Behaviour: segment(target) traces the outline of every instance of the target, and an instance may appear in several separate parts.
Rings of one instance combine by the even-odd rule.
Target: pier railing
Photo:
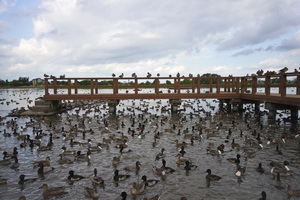
[[[201,98],[234,99],[238,98],[263,101],[273,101],[276,103],[282,103],[287,104],[291,103],[300,107],[300,72],[294,73],[272,74],[263,75],[241,76],[236,77],[232,76],[224,77],[186,77],[182,76],[178,77],[110,77],[70,78],[61,77],[57,78],[53,77],[49,78],[45,78],[45,91],[44,100],[93,100],[126,99],[178,99]]]

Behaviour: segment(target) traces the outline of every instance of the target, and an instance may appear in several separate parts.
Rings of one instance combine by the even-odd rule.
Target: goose
[[[113,179],[115,180],[113,181],[121,181],[125,180],[131,176],[129,175],[127,175],[119,174],[119,170],[115,170]]]
[[[190,163],[190,161],[185,161],[185,164],[184,169],[187,170],[193,170],[197,168],[197,166]]]
[[[55,168],[48,166],[49,167],[45,167],[43,163],[41,163],[40,162],[39,167],[38,171],[37,171],[39,175],[42,175],[50,172],[54,170]]]
[[[264,168],[263,168],[261,163],[259,163],[258,168],[257,166],[256,171],[260,173],[264,173],[265,172]]]
[[[240,162],[240,154],[238,154],[237,153],[236,158],[229,158],[227,159],[229,162],[239,164]]]
[[[166,164],[166,162],[164,158],[162,161],[162,169],[164,169],[167,174],[170,173],[176,172],[174,171],[176,170],[170,167],[167,167]]]
[[[119,197],[122,198],[119,200],[126,200],[127,198],[127,192],[123,191],[120,195]],[[118,197],[118,199],[119,199],[119,198]]]
[[[267,196],[265,191],[262,191],[261,194],[262,197],[258,200],[266,200],[266,198]]]
[[[86,178],[80,175],[74,174],[74,172],[72,169],[70,172],[69,170],[69,175],[67,179],[70,181],[78,181],[84,178]]]
[[[74,154],[77,152],[73,151],[68,150],[67,152],[65,145],[64,147],[63,145],[61,154],[64,155],[76,155]]]
[[[18,158],[16,155],[15,157],[14,160],[15,158],[15,163],[14,163],[11,165],[10,166],[11,169],[17,169],[20,165],[19,161],[18,163]]]
[[[95,199],[99,198],[100,195],[97,190],[96,186],[92,186],[94,187],[84,187],[84,193],[86,197],[90,198]]]
[[[77,155],[75,156],[75,160],[78,161],[89,162],[90,160],[90,156],[91,152],[88,150],[86,154],[81,154],[81,151],[77,151]]]
[[[163,148],[162,147],[160,154],[159,152],[156,156],[156,160],[158,160],[165,157],[164,151],[166,150]]]
[[[134,166],[128,166],[123,169],[126,171],[133,171],[138,172],[140,169],[141,163],[138,161],[137,160]]]
[[[245,175],[246,169],[246,167],[244,167],[238,166],[237,170],[235,174],[237,177],[241,177]]]
[[[145,186],[151,186],[149,187],[153,186],[159,182],[159,180],[151,179],[148,180],[146,175],[144,175],[143,174],[142,179],[145,183]]]
[[[23,174],[21,174],[19,178],[19,184],[21,185],[29,183],[31,183],[37,180],[37,178],[25,179],[25,175]]]
[[[39,167],[39,164],[42,163],[43,163],[44,166],[50,166],[50,162],[51,160],[49,156],[48,156],[44,159],[46,160],[35,161],[33,164],[34,168],[37,167]]]
[[[209,174],[206,175],[206,179],[209,180],[219,180],[222,178],[219,176],[214,174],[210,174],[212,173],[211,169],[207,169],[207,171],[205,171]]]
[[[121,154],[120,156],[114,156],[112,160],[112,164],[113,166],[117,166],[120,162],[120,158]]]
[[[44,184],[42,185],[43,191],[43,197],[46,199],[53,197],[60,196],[66,194],[67,194],[69,193],[65,191],[66,187],[65,186],[55,187],[49,187],[48,184]]]
[[[182,158],[182,155],[181,154],[177,154],[176,156],[177,160],[176,158],[176,164],[179,165],[185,164],[186,161],[190,161],[190,159],[186,159]]]
[[[62,156],[64,155],[60,154],[59,153],[60,158],[57,162],[60,164],[71,164],[74,162],[68,158]]]
[[[145,186],[145,182],[143,181],[139,183],[135,182],[133,184],[131,190],[131,194],[134,195],[138,195],[144,192]]]
[[[300,189],[293,189],[291,185],[288,185],[288,191],[287,192],[289,196],[295,196],[299,197],[300,195]]]
[[[152,169],[155,174],[162,176],[166,175],[166,171],[162,168],[159,168],[155,166],[152,166]]]
[[[94,176],[92,178],[92,184],[95,185],[103,185],[104,183],[104,182],[103,178],[97,175],[97,170],[98,169],[94,168]]]

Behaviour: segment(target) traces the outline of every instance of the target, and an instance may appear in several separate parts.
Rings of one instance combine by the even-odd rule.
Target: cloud
[[[15,70],[22,70],[22,75],[27,71],[37,75],[46,72],[55,73],[68,73],[73,76],[103,74],[140,72],[144,75],[147,71],[169,73],[183,72],[190,69],[178,62],[187,54],[193,54],[207,57],[207,51],[211,55],[211,59],[217,59],[211,48],[222,51],[235,49],[234,57],[252,54],[262,49],[251,46],[278,38],[299,26],[300,22],[297,17],[299,1],[295,0],[264,2],[256,0],[232,1],[224,1],[220,2],[192,0],[188,2],[184,1],[130,0],[119,1],[113,0],[100,0],[96,1],[80,0],[44,0],[35,11],[37,15],[32,19],[34,36],[27,38],[20,38],[19,43],[10,49],[6,48],[6,55],[14,55],[6,60],[11,74]],[[292,47],[292,41],[286,41],[281,44],[282,51]],[[219,65],[212,64],[217,67],[211,69],[216,70],[221,69]],[[222,68],[229,72],[229,65],[225,64],[228,68]],[[0,64],[1,69],[5,68]],[[201,68],[194,71],[201,71]]]
[[[283,40],[281,44],[275,48],[277,49],[275,50],[283,51],[287,51],[296,49],[300,49],[300,31],[298,32],[291,38]]]

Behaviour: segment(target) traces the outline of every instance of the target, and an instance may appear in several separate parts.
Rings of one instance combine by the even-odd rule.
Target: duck
[[[193,170],[197,168],[197,166],[190,163],[190,161],[185,161],[185,164],[184,169],[187,170]]]
[[[207,169],[206,172],[209,174],[206,175],[206,179],[209,180],[219,180],[222,178],[219,176],[214,174],[210,174],[212,173],[211,169]]]
[[[138,161],[137,160],[134,166],[130,166],[124,167],[124,170],[127,171],[133,171],[138,172],[140,169],[141,163]]]
[[[186,159],[182,158],[182,154],[177,154],[176,157],[177,157],[176,162],[177,165],[181,165],[185,163],[186,161],[190,161],[190,159]]]
[[[240,162],[240,154],[238,154],[237,153],[236,158],[229,158],[227,159],[229,162],[239,164]]]
[[[94,152],[98,152],[102,150],[101,144],[99,143],[95,146],[89,146],[88,149],[89,151]]]
[[[75,155],[76,152],[74,151],[68,150],[67,152],[65,145],[64,147],[63,145],[61,154],[64,155],[68,155],[72,156]]]
[[[158,160],[165,157],[164,151],[166,150],[163,148],[162,147],[160,154],[159,152],[156,156],[156,160]]]
[[[131,193],[133,195],[138,195],[144,192],[145,188],[145,182],[143,181],[139,183],[135,182],[132,184]]]
[[[287,192],[289,196],[295,196],[299,197],[300,195],[300,189],[293,189],[291,185],[288,185],[288,191]]]
[[[149,186],[149,187],[153,186],[159,182],[159,180],[154,179],[150,179],[148,180],[146,175],[144,175],[143,174],[142,179],[145,183],[145,186]]]
[[[57,162],[60,164],[71,164],[74,162],[70,159],[65,157],[63,157],[63,154],[59,154],[60,158]]]
[[[78,161],[89,162],[90,160],[90,156],[91,152],[88,150],[86,154],[81,154],[81,151],[77,151],[77,155],[75,156],[75,160]]]
[[[155,166],[152,166],[152,171],[156,174],[162,176],[166,175],[166,171],[162,168],[159,168]]]
[[[262,197],[258,199],[261,200],[266,200],[267,198],[266,199],[267,196],[265,191],[262,191],[261,194]]]
[[[104,183],[104,182],[103,178],[97,175],[97,170],[98,169],[94,168],[94,176],[92,178],[92,184],[95,185],[103,185]]]
[[[7,179],[1,178],[0,179],[0,185],[4,185],[7,184]]]
[[[51,160],[49,156],[48,156],[44,159],[46,160],[35,161],[33,164],[34,168],[37,167],[39,167],[39,164],[42,163],[43,163],[44,166],[50,166],[50,162]]]
[[[146,197],[142,199],[144,200],[159,200],[161,196],[161,194],[158,194],[152,197],[148,198]]]
[[[166,164],[166,160],[164,159],[162,159],[162,169],[164,169],[167,174],[170,173],[176,172],[174,171],[176,170],[170,167],[167,167]]]
[[[99,198],[100,195],[97,190],[96,186],[92,186],[94,187],[84,187],[84,193],[86,197],[90,198],[95,199]]]
[[[265,171],[263,167],[262,168],[262,163],[259,163],[258,168],[257,166],[256,171],[260,173],[264,173]]]
[[[69,170],[69,175],[67,179],[70,181],[78,181],[85,178],[86,177],[84,177],[80,175],[74,174],[74,172],[72,169],[70,172]]]
[[[19,177],[19,184],[21,185],[29,183],[31,183],[37,180],[37,178],[25,179],[25,175],[23,174],[22,173]]]
[[[43,196],[45,199],[53,197],[60,196],[66,194],[67,194],[69,193],[65,191],[66,187],[65,186],[55,187],[49,187],[48,184],[44,184],[42,185],[43,191]]]
[[[38,171],[37,171],[39,175],[43,175],[52,171],[56,168],[52,167],[49,166],[45,167],[43,163],[41,163],[40,162],[39,167]]]
[[[278,189],[284,189],[285,188],[283,184],[280,179],[280,173],[277,173],[275,183],[274,181],[273,186],[277,188]]]
[[[237,170],[235,174],[237,177],[241,177],[245,175],[246,169],[246,167],[243,167],[239,166],[238,165]]]
[[[288,174],[286,173],[290,172],[290,168],[288,167],[289,163],[288,161],[284,161],[283,164],[273,161],[271,161],[270,164],[272,167],[271,172],[272,174],[276,174],[278,172],[282,174]]]
[[[112,160],[112,164],[113,166],[117,166],[120,162],[120,159],[121,155],[119,156],[114,156]]]
[[[280,148],[278,147],[280,146],[276,145],[275,154],[277,154],[282,155],[282,151],[278,149]]]
[[[18,158],[16,155],[15,157],[14,160],[15,158],[15,163],[14,163],[11,165],[10,166],[11,169],[17,169],[20,165],[19,161],[18,163]]]
[[[122,181],[127,179],[131,176],[129,175],[127,175],[119,174],[119,170],[115,170],[113,179],[115,180],[113,181]]]
[[[117,197],[118,200],[120,197],[120,200],[126,200],[127,198],[127,194],[128,196],[127,192],[123,191],[123,193],[122,191],[118,199]]]

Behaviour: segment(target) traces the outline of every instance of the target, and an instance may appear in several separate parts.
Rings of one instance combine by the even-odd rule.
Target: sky
[[[57,76],[64,75],[68,77],[111,77],[112,73],[128,76],[134,73],[141,77],[146,76],[148,72],[155,75],[159,72],[161,76],[176,75],[179,71],[180,75],[214,73],[224,76],[230,75],[241,76],[254,73],[259,69],[276,71],[287,66],[291,72],[300,67],[300,0],[294,0],[125,0],[0,0],[0,80],[13,80],[24,76],[30,79],[43,78],[44,74]]]

